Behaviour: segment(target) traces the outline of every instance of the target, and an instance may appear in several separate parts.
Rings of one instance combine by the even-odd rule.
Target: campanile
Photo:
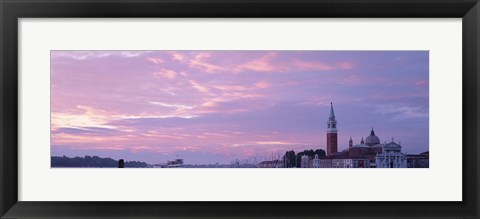
[[[331,106],[329,118],[327,124],[327,156],[337,152],[338,141],[337,136],[337,124],[333,108],[333,103],[331,103]]]

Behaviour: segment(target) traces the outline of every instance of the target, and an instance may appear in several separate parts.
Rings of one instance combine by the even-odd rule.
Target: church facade
[[[379,168],[407,168],[407,157],[405,154],[401,153],[401,146],[393,141],[383,146],[383,152],[376,155],[376,167]]]

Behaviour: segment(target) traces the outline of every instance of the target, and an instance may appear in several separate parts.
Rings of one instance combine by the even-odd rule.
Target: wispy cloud
[[[152,101],[150,101],[151,104],[160,106],[169,108],[180,109],[192,109],[195,107],[193,106],[177,104],[172,104],[160,102]]]
[[[360,78],[356,75],[351,75],[343,79],[340,83],[340,84],[344,85],[355,84],[359,82],[360,80]]]
[[[192,59],[190,59],[189,64],[191,68],[195,68],[200,70],[204,72],[211,73],[217,73],[225,70],[223,67],[213,64],[207,62],[207,61],[211,56],[211,54],[209,53],[199,53]]]
[[[111,134],[120,132],[119,130],[115,129],[104,128],[96,127],[80,127],[78,128],[66,127],[64,128],[59,128],[55,130],[52,131],[52,134],[63,134],[82,135],[99,135],[110,136]]]
[[[193,80],[189,80],[189,82],[193,88],[202,93],[210,95],[211,93],[209,92],[209,88],[206,87],[208,86],[204,86],[197,82]]]
[[[348,70],[353,68],[354,64],[351,62],[346,61],[333,63],[328,63],[320,61],[311,61],[295,60],[294,59],[292,68],[297,68],[303,70],[314,70],[321,71],[342,70]]]
[[[52,51],[51,54],[52,58],[69,58],[79,60],[102,58],[112,56],[117,56],[126,58],[135,57],[152,52],[150,51]]]
[[[177,61],[181,61],[185,60],[186,57],[184,57],[186,56],[180,53],[175,51],[169,51],[167,52],[171,55],[172,59],[172,60]]]
[[[294,60],[292,65],[301,69],[312,70],[318,70],[323,71],[334,70],[335,68],[335,66],[316,61],[310,61]]]
[[[415,86],[427,86],[428,85],[428,81],[426,80],[420,80],[415,82]]]
[[[161,64],[166,62],[162,59],[160,58],[150,57],[148,58],[147,59],[147,60],[155,64]]]
[[[61,112],[51,113],[51,125],[53,129],[64,127],[95,127],[111,129],[115,129],[116,127],[108,125],[105,125],[107,122],[116,117],[116,116],[106,111],[95,109],[91,107],[87,106],[78,105],[76,108],[69,112],[59,113]]]
[[[261,145],[293,145],[298,143],[291,142],[275,141],[260,141],[258,142],[253,142],[253,143]]]
[[[286,69],[282,64],[278,63],[273,63],[273,59],[278,55],[274,52],[270,52],[258,58],[248,62],[233,67],[232,71],[235,73],[239,73],[245,71],[267,72],[272,72],[285,71]]]
[[[428,111],[425,110],[420,107],[408,106],[409,105],[392,104],[389,104],[385,105],[381,105],[377,106],[375,112],[381,114],[385,115],[388,114],[393,114],[393,118],[397,119],[410,118],[428,118]]]
[[[272,84],[271,84],[267,82],[262,81],[255,83],[255,87],[263,89],[272,87]]]

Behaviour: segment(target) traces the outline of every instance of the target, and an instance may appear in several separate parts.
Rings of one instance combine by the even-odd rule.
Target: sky
[[[372,127],[382,143],[391,141],[400,142],[404,153],[419,153],[429,150],[429,51],[51,51],[51,156],[97,156],[118,159],[143,161],[151,164],[162,163],[179,157],[184,159],[186,164],[227,164],[236,159],[277,156],[289,150],[302,151],[306,149],[326,149],[326,131],[331,101],[334,108],[337,121],[339,150],[347,149],[349,137],[356,144],[369,135]]]

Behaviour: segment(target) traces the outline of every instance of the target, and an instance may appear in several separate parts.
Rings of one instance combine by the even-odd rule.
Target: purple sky
[[[372,127],[382,143],[389,140],[401,141],[403,152],[416,153],[427,151],[429,143],[429,125],[428,121],[429,103],[429,51],[192,51],[51,51],[51,61],[52,101],[51,150],[53,156],[75,156],[94,155],[119,159],[144,161],[148,163],[161,163],[173,159],[178,155],[190,164],[229,163],[236,158],[242,159],[252,156],[269,156],[289,150],[326,149],[326,124],[329,113],[329,104],[333,102],[338,125],[339,150],[347,148],[350,136],[357,145],[361,138],[368,136]]]

